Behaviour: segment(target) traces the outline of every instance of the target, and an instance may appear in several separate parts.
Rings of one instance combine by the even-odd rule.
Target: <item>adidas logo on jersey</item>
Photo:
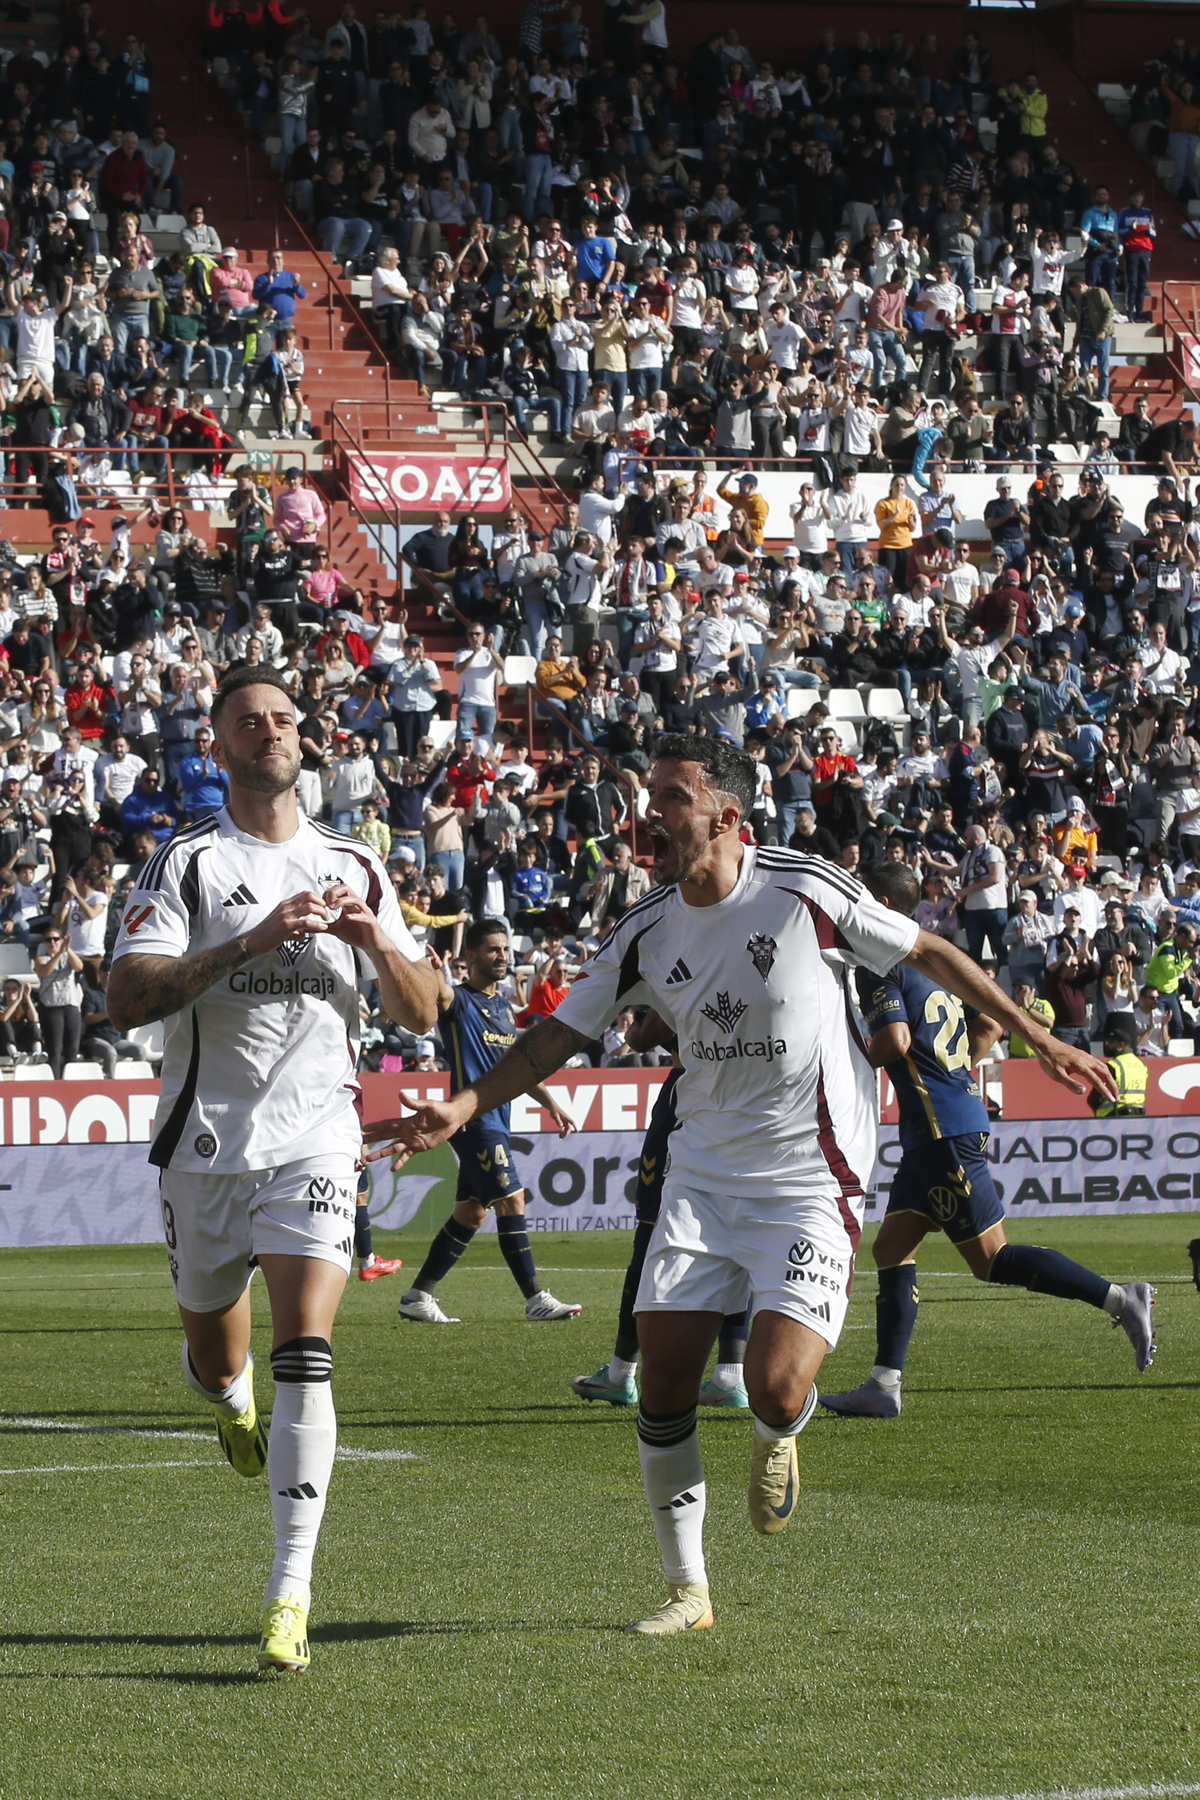
[[[665,986],[677,985],[693,979],[691,972],[682,958],[679,958],[667,977]]]
[[[245,883],[240,883],[230,896],[223,901],[223,907],[243,907],[257,904],[256,898]]]

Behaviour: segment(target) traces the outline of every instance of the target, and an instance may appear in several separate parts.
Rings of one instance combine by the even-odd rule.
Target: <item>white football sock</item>
[[[639,1453],[644,1481],[667,1581],[672,1584],[691,1582],[707,1584],[702,1541],[706,1491],[693,1409],[690,1413],[666,1420],[638,1416]]]
[[[182,1345],[182,1360],[185,1379],[190,1388],[204,1399],[225,1417],[236,1418],[246,1411],[250,1403],[252,1393],[247,1364],[229,1387],[222,1390],[209,1390],[200,1382],[191,1361],[186,1337]]]
[[[1114,1284],[1110,1284],[1108,1293],[1103,1303],[1102,1309],[1110,1316],[1115,1319],[1119,1319],[1126,1306],[1127,1297],[1123,1288]]]
[[[610,1360],[607,1373],[609,1381],[615,1384],[622,1383],[635,1373],[637,1366],[636,1359],[632,1361],[627,1361],[614,1355]]]
[[[811,1387],[799,1414],[791,1423],[783,1426],[776,1426],[763,1422],[757,1414],[752,1412],[755,1432],[765,1442],[774,1442],[785,1437],[798,1435],[809,1421],[815,1411],[818,1400],[818,1394],[815,1382]]]
[[[308,1604],[314,1552],[326,1502],[336,1448],[336,1417],[329,1378],[332,1368],[332,1355],[323,1339],[296,1339],[272,1353],[272,1365],[276,1378],[276,1393],[268,1444],[268,1473],[276,1550],[265,1596],[267,1602],[293,1595]]]
[[[883,1365],[874,1365],[869,1378],[878,1386],[889,1389],[901,1386],[902,1371]]]
[[[715,1386],[724,1391],[731,1391],[742,1385],[744,1372],[742,1363],[718,1363],[714,1369],[713,1380]]]

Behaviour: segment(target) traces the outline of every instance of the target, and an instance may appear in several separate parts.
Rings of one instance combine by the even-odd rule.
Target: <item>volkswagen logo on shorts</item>
[[[810,1242],[803,1240],[791,1245],[788,1254],[788,1260],[794,1267],[805,1267],[813,1261],[815,1254],[815,1246]]]
[[[206,1159],[210,1159],[217,1153],[217,1141],[211,1133],[203,1132],[194,1139],[194,1148],[197,1155]]]
[[[944,1221],[952,1218],[958,1209],[960,1196],[953,1187],[934,1185],[929,1190],[929,1201],[937,1218]]]
[[[336,1184],[332,1179],[324,1177],[313,1177],[308,1184],[308,1198],[328,1201],[333,1199],[336,1193]]]

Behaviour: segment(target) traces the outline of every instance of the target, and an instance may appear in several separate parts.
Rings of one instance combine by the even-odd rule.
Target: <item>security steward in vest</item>
[[[1137,1053],[1136,1027],[1132,1015],[1114,1014],[1107,1019],[1104,1034],[1104,1055],[1118,1088],[1118,1098],[1114,1103],[1098,1095],[1094,1109],[1097,1117],[1145,1116],[1149,1067]]]

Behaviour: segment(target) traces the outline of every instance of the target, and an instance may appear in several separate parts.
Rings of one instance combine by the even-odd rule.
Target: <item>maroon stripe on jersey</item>
[[[836,924],[813,897],[801,891],[784,887],[781,891],[791,894],[802,902],[808,911],[815,928],[819,945],[823,950],[834,948],[848,951],[849,946]]]
[[[373,913],[378,914],[382,893],[382,885],[369,859],[349,849],[347,853],[366,870],[368,877],[368,889],[365,902]]]
[[[838,1204],[844,1225],[851,1242],[852,1250],[856,1253],[861,1235],[861,1227],[848,1202],[850,1196],[860,1196],[863,1191],[862,1184],[851,1170],[837,1141],[825,1088],[823,1065],[819,1065],[817,1091],[818,1142],[823,1155],[839,1187]]]
[[[868,1054],[867,1048],[859,1029],[851,1000],[848,975],[844,973],[842,984],[847,1023],[856,1045],[865,1058]]]

